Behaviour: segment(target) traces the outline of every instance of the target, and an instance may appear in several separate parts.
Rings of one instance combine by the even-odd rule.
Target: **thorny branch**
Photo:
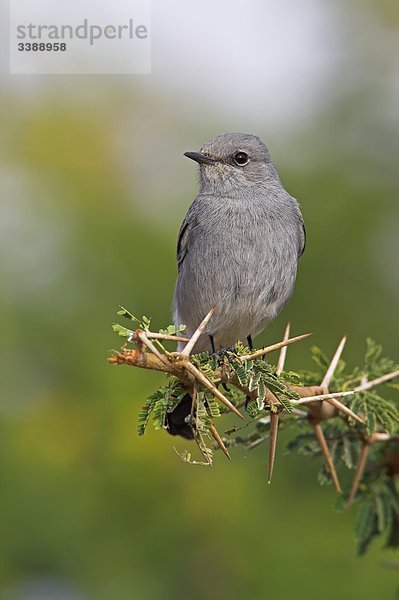
[[[284,370],[288,346],[306,339],[311,333],[290,338],[290,323],[286,328],[283,341],[249,353],[246,348],[230,349],[212,357],[193,354],[196,342],[205,329],[214,311],[213,307],[190,339],[181,335],[179,329],[159,333],[150,331],[148,319],[141,327],[131,331],[114,325],[120,335],[125,335],[134,347],[123,346],[120,351],[114,350],[109,362],[115,365],[124,364],[166,373],[181,395],[171,395],[173,411],[190,395],[191,403],[185,419],[206,462],[191,461],[191,454],[178,455],[190,463],[212,465],[212,450],[206,446],[205,438],[212,439],[229,460],[228,446],[235,445],[218,433],[214,421],[222,412],[230,411],[242,419],[246,419],[239,409],[245,406],[253,418],[241,427],[232,428],[227,434],[238,432],[255,422],[263,430],[262,434],[248,437],[247,448],[252,448],[269,439],[269,455],[267,481],[271,482],[275,460],[280,419],[284,416],[283,424],[307,422],[322,455],[327,473],[337,492],[342,494],[342,487],[337,473],[335,453],[338,444],[344,444],[348,452],[348,443],[359,444],[361,449],[352,483],[344,495],[347,508],[352,504],[367,473],[369,450],[374,445],[386,445],[391,464],[383,466],[385,471],[396,474],[399,470],[399,451],[396,452],[397,465],[393,464],[391,445],[399,438],[383,428],[384,420],[380,414],[378,423],[368,410],[363,395],[399,376],[399,369],[381,373],[370,381],[365,373],[345,380],[340,375],[342,354],[346,343],[346,335],[342,338],[332,359],[324,365],[325,371],[320,383],[290,381]],[[276,350],[280,350],[276,367],[266,372],[262,359]],[[180,352],[168,352],[163,344],[170,341],[186,343]],[[119,314],[136,319],[123,308]],[[145,426],[151,409],[150,405],[144,414]],[[395,421],[397,416],[391,407],[391,418]],[[355,385],[348,390],[348,383],[353,380]],[[340,416],[338,430],[335,424]],[[374,418],[374,431],[370,429]],[[218,401],[223,405],[217,408]],[[161,420],[160,426],[166,426]]]

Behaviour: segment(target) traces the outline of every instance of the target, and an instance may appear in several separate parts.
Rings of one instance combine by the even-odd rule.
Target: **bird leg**
[[[211,349],[211,354],[216,354],[215,344],[214,343],[214,339],[213,335],[210,335],[209,333],[209,337]]]
[[[252,338],[253,337],[249,334],[247,337],[248,346],[250,351],[252,352],[254,348]],[[245,410],[247,410],[248,405],[251,399],[249,396],[246,396],[245,403]]]

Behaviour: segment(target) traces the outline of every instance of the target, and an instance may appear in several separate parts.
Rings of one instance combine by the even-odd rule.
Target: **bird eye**
[[[245,166],[249,161],[250,160],[248,154],[244,152],[240,151],[241,152],[237,152],[233,157],[234,162],[239,166]]]

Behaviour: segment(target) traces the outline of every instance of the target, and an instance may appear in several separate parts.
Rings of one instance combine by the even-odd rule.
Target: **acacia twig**
[[[205,328],[212,316],[215,311],[216,305],[211,308],[209,312],[200,324],[180,354],[186,357],[190,356],[191,352],[199,338],[205,329]]]
[[[231,458],[227,449],[225,445],[214,424],[211,424],[210,429],[211,433],[218,445],[229,460],[231,460]]]
[[[312,333],[306,333],[277,343],[254,352],[251,354],[240,356],[240,359],[244,361],[247,360],[247,361],[256,359],[268,353],[272,352],[281,348],[302,340],[314,334]]]
[[[268,474],[268,484],[270,484],[272,478],[274,466],[276,449],[278,432],[279,418],[278,413],[272,413],[270,417],[270,434],[269,451]]]
[[[148,338],[145,332],[140,330],[137,334],[140,341],[142,341],[145,346],[163,363],[168,364],[169,362],[166,356],[161,354],[157,348],[155,346]]]
[[[169,334],[165,334],[154,332],[146,331],[146,334],[149,339],[162,339],[167,341],[188,342],[190,338],[174,335]]]
[[[352,395],[356,392],[352,391],[348,391],[344,392],[339,392],[329,393],[314,395],[309,396],[298,399],[292,399],[289,401],[293,404],[298,405],[308,404],[314,402],[318,402],[323,400],[327,400],[333,398],[338,398]]]
[[[390,373],[386,374],[371,381],[367,381],[358,386],[353,390],[356,392],[362,392],[372,388],[388,381],[394,378],[399,377],[399,370],[397,370]]]
[[[341,356],[346,342],[346,336],[343,336],[332,359],[330,364],[326,372],[320,387],[325,389],[327,394],[329,385],[332,379],[339,362]]]
[[[311,421],[311,424],[314,430],[315,435],[320,447],[328,469],[329,471],[337,493],[342,493],[342,491],[336,471],[334,463],[331,455],[323,432],[320,423]]]
[[[270,428],[269,451],[268,474],[268,482],[270,485],[271,482],[274,466],[277,442],[279,419],[278,412],[272,412],[270,418]],[[284,368],[287,351],[287,346],[281,347],[276,370],[276,375],[280,375]],[[285,330],[283,341],[287,341],[289,339],[290,329],[290,323],[288,323]]]
[[[351,488],[346,506],[346,509],[349,509],[353,502],[365,469],[368,454],[370,445],[369,441],[365,441],[362,446],[362,448],[359,462],[357,466],[353,481]]]
[[[240,418],[245,420],[245,418],[231,402],[210,382],[201,371],[194,366],[191,362],[187,361],[182,364],[184,364],[184,368],[190,372],[196,379],[206,387],[209,391],[232,411],[237,414]]]

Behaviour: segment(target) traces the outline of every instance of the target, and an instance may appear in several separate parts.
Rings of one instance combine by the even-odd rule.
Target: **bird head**
[[[219,136],[206,143],[198,152],[186,152],[185,156],[197,162],[200,166],[201,192],[210,193],[221,195],[225,195],[244,192],[246,188],[269,185],[280,181],[278,175],[271,159],[269,151],[263,142],[257,137],[251,134],[235,133],[228,133]]]

